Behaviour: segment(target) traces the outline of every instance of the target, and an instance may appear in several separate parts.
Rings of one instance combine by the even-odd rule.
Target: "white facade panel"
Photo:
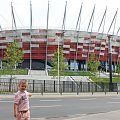
[[[31,47],[39,47],[39,44],[31,44]]]

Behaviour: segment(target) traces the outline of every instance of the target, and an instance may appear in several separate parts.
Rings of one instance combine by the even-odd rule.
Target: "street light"
[[[109,50],[108,48],[109,52],[108,50],[109,56],[109,80],[110,78],[109,85],[109,91],[111,91],[112,93],[113,89],[112,76],[112,52],[111,39],[112,35],[108,35],[108,44]]]
[[[63,33],[59,32],[61,33],[56,33],[56,36],[58,36],[58,41],[57,39],[58,45],[58,93],[60,93],[60,81],[59,68],[59,61],[60,63],[59,56],[59,41],[60,37],[64,36],[64,33],[62,32]]]

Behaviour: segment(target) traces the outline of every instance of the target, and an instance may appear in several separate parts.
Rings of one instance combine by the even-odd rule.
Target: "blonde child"
[[[27,80],[24,79],[20,81],[18,87],[19,87],[19,91],[15,94],[14,103],[14,116],[16,119],[17,120],[30,120],[30,116],[29,105],[29,96],[31,96],[31,93],[28,93],[26,89],[27,89],[28,85],[28,84]]]

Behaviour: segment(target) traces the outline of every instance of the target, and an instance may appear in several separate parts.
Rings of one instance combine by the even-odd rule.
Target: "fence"
[[[60,83],[57,82],[59,81],[47,80],[29,80],[28,83],[28,90],[29,92],[38,93],[42,93],[40,94],[47,93],[54,93],[58,92],[58,88],[61,93],[70,92],[76,92],[78,94],[80,92],[108,92],[109,90],[109,83],[97,82],[85,82],[75,81],[77,82],[71,81],[60,81]],[[10,92],[14,92],[18,91],[18,84],[19,80],[2,79],[0,79],[0,92],[3,93]],[[119,84],[117,83],[113,83],[113,92],[118,92],[118,86]]]

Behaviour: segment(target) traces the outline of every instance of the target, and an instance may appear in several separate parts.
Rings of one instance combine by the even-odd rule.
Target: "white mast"
[[[31,53],[32,55],[31,50],[31,39],[32,27],[32,7],[31,0],[30,1],[30,64],[29,68],[31,71],[32,65],[32,56]]]
[[[47,26],[46,30],[47,28],[46,35],[46,55],[45,66],[46,74],[47,72],[47,60],[48,62],[47,57],[48,44],[48,29],[49,17],[49,2],[48,0],[48,4],[47,17]]]

